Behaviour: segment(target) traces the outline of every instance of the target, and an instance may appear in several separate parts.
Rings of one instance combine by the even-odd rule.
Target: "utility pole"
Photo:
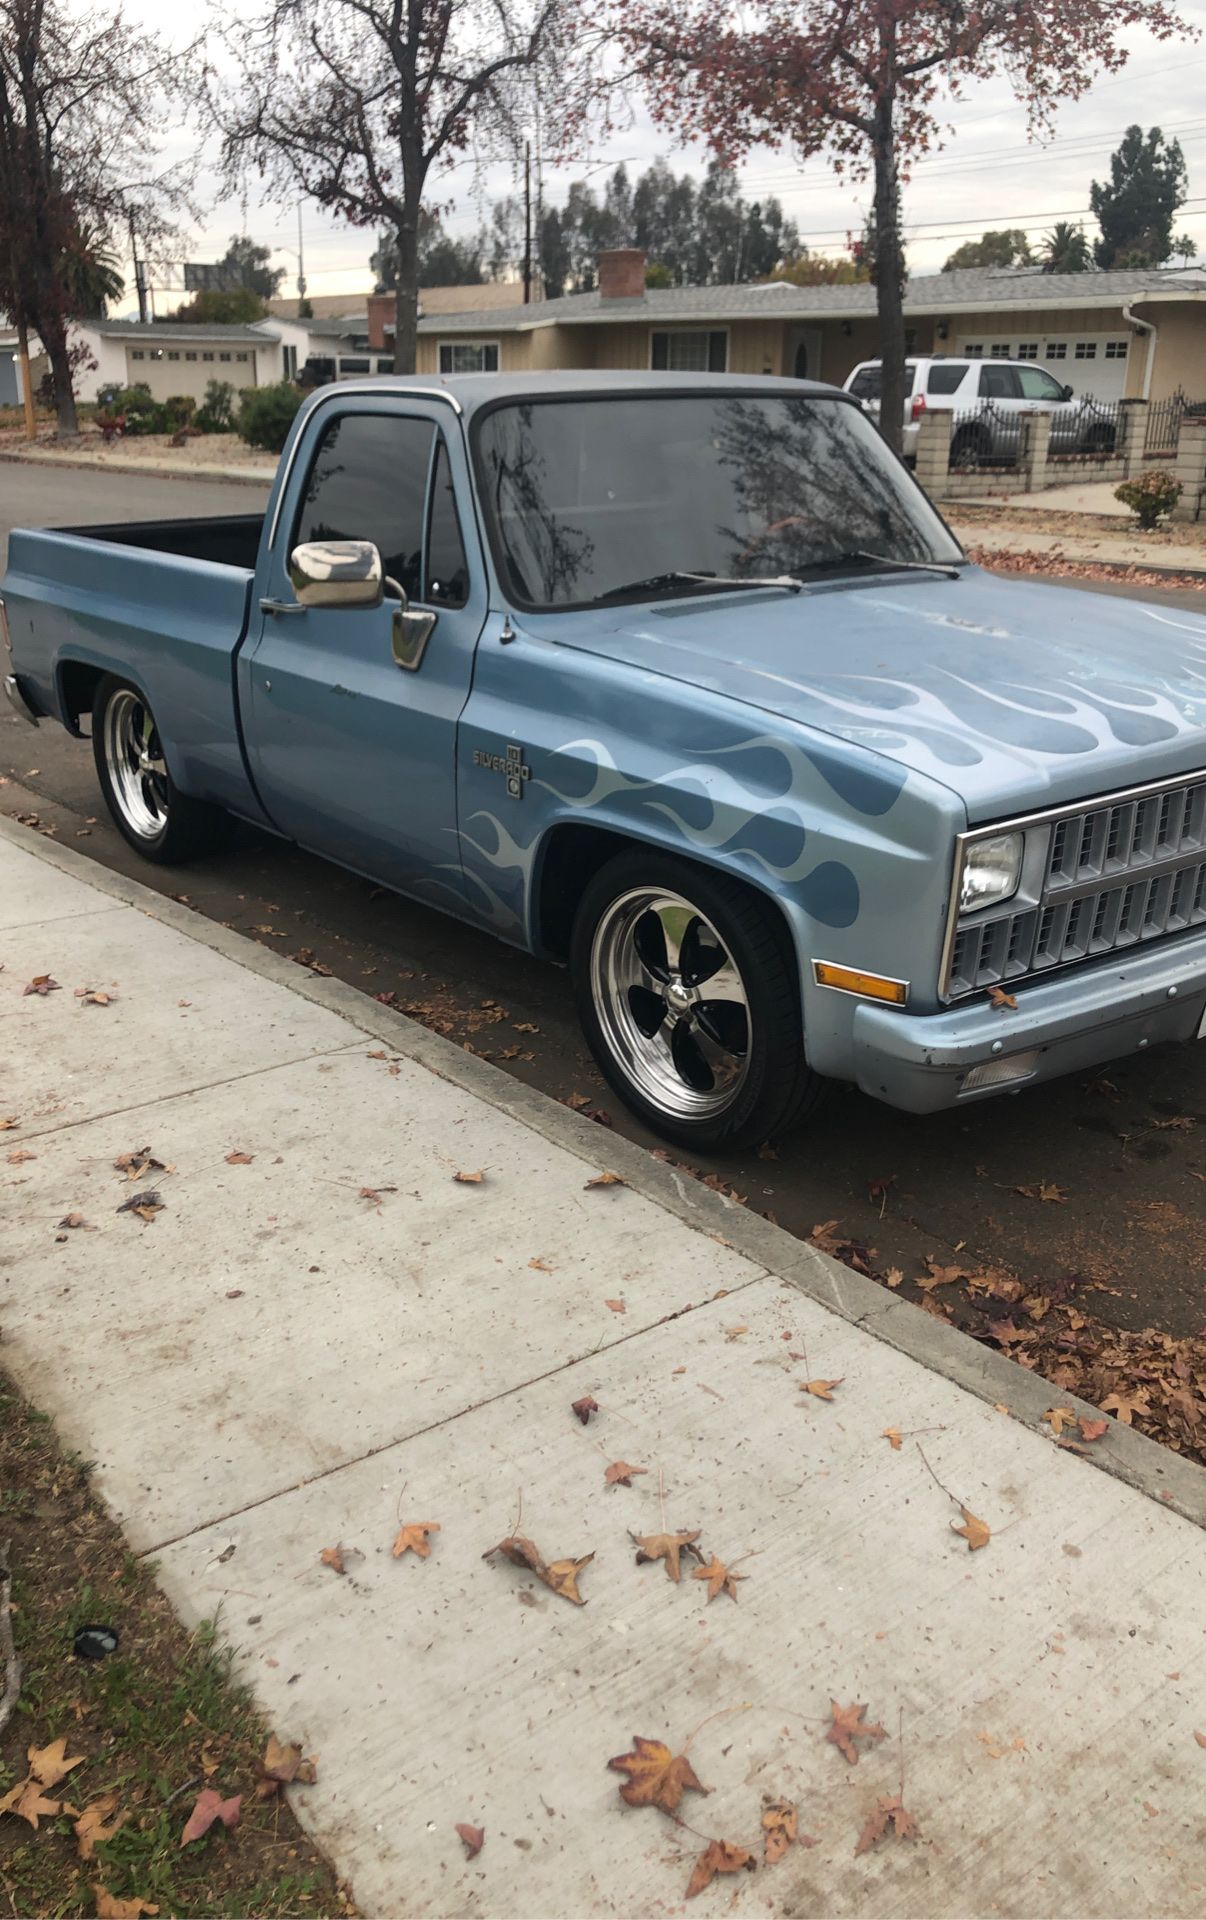
[[[137,256],[136,238],[133,211],[128,213],[128,222],[133,270],[138,300],[139,316],[140,323],[145,324],[148,318],[147,305],[147,293],[143,267]]]
[[[36,440],[36,420],[32,390],[27,328],[23,319],[17,318],[18,356],[24,411],[25,434],[28,442]]]
[[[298,264],[297,287],[299,308],[305,297],[307,286],[304,270],[302,217],[302,209],[300,201],[297,209],[298,231]]]
[[[524,205],[524,217],[525,229],[523,271],[523,300],[526,305],[531,303],[532,276],[532,211],[531,188],[531,150],[530,141],[525,141]]]

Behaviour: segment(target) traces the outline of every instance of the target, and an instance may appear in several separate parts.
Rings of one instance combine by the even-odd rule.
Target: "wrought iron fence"
[[[988,470],[1016,470],[1027,456],[1030,442],[1030,416],[1000,408],[992,401],[984,401],[974,408],[952,412],[949,469],[952,473],[969,473]]]
[[[1052,414],[1048,456],[1051,461],[1087,464],[1112,457],[1121,447],[1123,436],[1123,413],[1120,401],[1102,402],[1087,394],[1075,408],[1060,409]]]
[[[1203,404],[1191,402],[1179,387],[1174,394],[1161,401],[1149,404],[1146,410],[1143,450],[1144,459],[1175,456],[1178,444],[1181,422],[1187,412],[1199,413]]]

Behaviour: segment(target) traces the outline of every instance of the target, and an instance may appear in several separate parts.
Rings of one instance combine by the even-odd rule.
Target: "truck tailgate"
[[[0,590],[10,622],[14,671],[31,706],[72,726],[70,690],[82,669],[112,672],[140,687],[151,704],[173,775],[185,792],[257,817],[260,811],[249,784],[241,746],[233,661],[246,628],[254,575],[245,569],[62,532],[17,530],[11,535],[9,565]]]

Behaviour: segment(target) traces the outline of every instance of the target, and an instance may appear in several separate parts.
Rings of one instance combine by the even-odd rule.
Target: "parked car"
[[[976,416],[962,419],[952,433],[950,464],[955,469],[1017,459],[1020,420],[1027,415],[1046,412],[1052,416],[1051,447],[1055,452],[1109,455],[1116,441],[1116,424],[1112,410],[1080,395],[1033,362],[915,355],[907,361],[903,451],[907,459],[914,460],[921,419],[928,410]],[[844,386],[878,422],[883,362],[875,360],[861,363],[848,377]]]
[[[585,1033],[612,1088],[651,1128],[692,1149],[760,1142],[809,1110],[830,1078],[912,1112],[963,1104],[1206,1030],[1206,629],[1201,616],[992,576],[969,564],[941,519],[848,394],[792,381],[704,375],[552,374],[344,382],[315,393],[296,418],[265,514],[13,533],[3,591],[14,708],[91,735],[99,780],[118,829],[149,860],[174,863],[218,845],[232,814],[569,967]]]

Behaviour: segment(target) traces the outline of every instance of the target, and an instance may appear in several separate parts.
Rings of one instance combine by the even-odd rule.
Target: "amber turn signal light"
[[[814,977],[817,984],[860,996],[904,1006],[908,997],[908,983],[882,976],[835,964],[816,961],[814,965]]]

